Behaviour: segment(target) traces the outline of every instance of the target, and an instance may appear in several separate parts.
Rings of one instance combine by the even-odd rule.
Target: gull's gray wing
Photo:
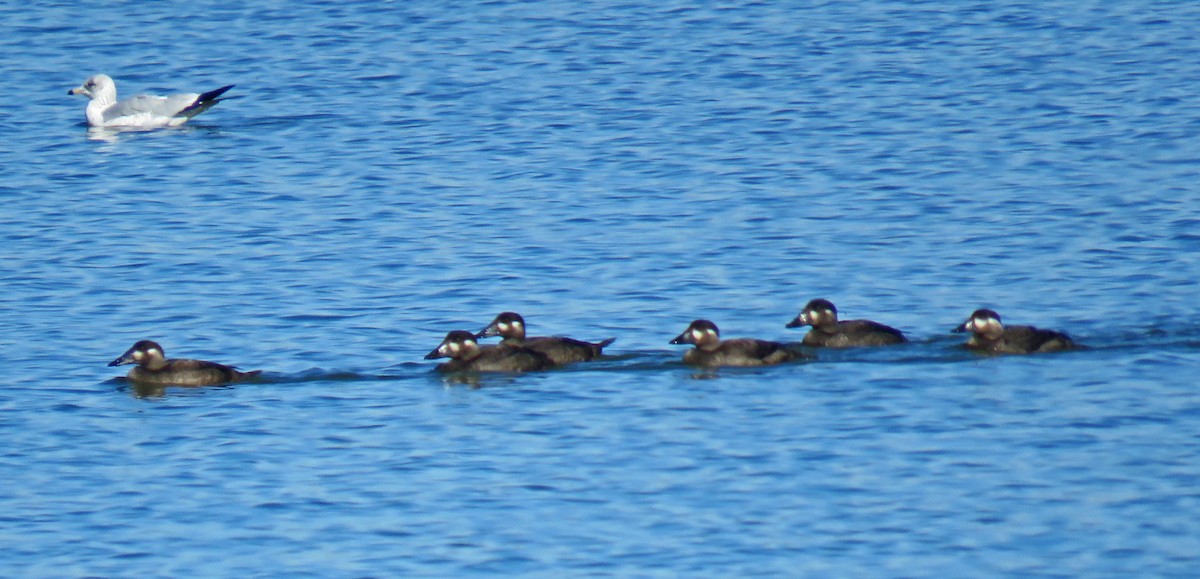
[[[193,93],[165,96],[140,95],[119,101],[104,111],[105,122],[111,122],[118,118],[142,116],[152,118],[172,118],[188,107],[194,104],[201,95]]]

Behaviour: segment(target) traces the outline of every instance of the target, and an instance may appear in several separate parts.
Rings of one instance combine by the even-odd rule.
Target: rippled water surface
[[[862,2],[737,4],[417,1],[396,3],[36,2],[0,6],[6,97],[0,107],[0,308],[0,355],[7,373],[0,392],[0,573],[6,576],[785,575],[819,576],[1192,575],[1200,565],[1200,325],[1195,319],[1200,253],[1200,9],[1187,3]],[[831,298],[847,318],[868,317],[903,329],[914,341],[891,349],[822,352],[808,364],[702,373],[684,366],[670,340],[694,318],[713,319],[727,335],[799,341],[784,325],[811,297]],[[603,361],[545,373],[447,382],[423,358],[449,329],[479,329],[504,309],[523,313],[532,333],[618,339]],[[97,71],[115,77],[122,95],[199,91],[235,83],[234,96],[180,129],[104,134],[83,126],[84,101],[64,92]],[[263,380],[225,387],[142,389],[104,365],[142,338],[158,339],[170,354],[265,369]],[[1065,354],[988,358],[967,354],[948,330],[985,305],[1011,321],[1065,330],[1090,349]]]

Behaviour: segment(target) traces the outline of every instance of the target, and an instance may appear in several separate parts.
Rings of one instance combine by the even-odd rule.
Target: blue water
[[[1200,7],[1186,3],[881,1],[820,3],[448,3],[27,2],[0,5],[0,63],[7,95],[0,103],[0,357],[7,375],[0,390],[0,576],[415,576],[468,574],[694,576],[1192,576],[1200,565],[1200,325],[1195,318],[1200,259]],[[816,362],[702,374],[678,363],[683,350],[665,343],[696,317],[713,319],[727,335],[798,341],[784,325],[811,297],[831,298],[847,318],[868,317],[903,329],[915,341],[892,349],[820,352]],[[483,378],[475,388],[441,378],[423,358],[450,329],[479,329],[504,309],[523,313],[533,333],[617,339],[605,361],[547,373]],[[200,91],[236,82],[230,99],[177,130],[100,135],[83,126],[84,101],[65,92],[98,71],[114,76],[122,95]],[[169,353],[266,370],[262,381],[215,388],[138,389],[105,364],[142,338],[157,339]],[[948,330],[985,305],[1009,321],[1064,330],[1092,349],[1056,355],[986,358],[965,353]]]

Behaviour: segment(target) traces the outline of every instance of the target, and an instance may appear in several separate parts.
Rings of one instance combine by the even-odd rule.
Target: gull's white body
[[[85,111],[88,125],[92,127],[151,128],[179,126],[219,102],[219,96],[234,85],[228,86],[202,94],[189,93],[166,96],[138,95],[118,102],[115,83],[108,75],[98,74],[89,78],[84,84],[69,91],[68,94],[83,94],[90,99]]]

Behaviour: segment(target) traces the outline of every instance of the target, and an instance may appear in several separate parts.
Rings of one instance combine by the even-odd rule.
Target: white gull
[[[89,78],[80,86],[70,90],[68,94],[82,94],[90,99],[86,109],[87,122],[90,127],[153,128],[180,125],[213,106],[222,99],[217,98],[235,85],[229,85],[201,94],[191,93],[166,96],[138,95],[118,102],[115,83],[108,75],[98,74]]]

